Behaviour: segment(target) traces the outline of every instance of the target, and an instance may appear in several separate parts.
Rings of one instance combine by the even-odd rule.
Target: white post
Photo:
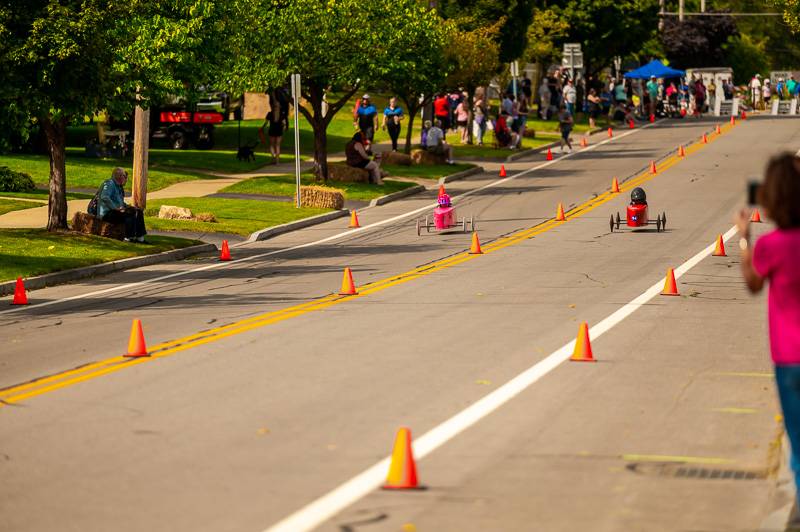
[[[293,74],[291,77],[291,88],[294,105],[294,125],[295,157],[296,192],[296,207],[301,208],[301,189],[300,166],[300,147],[299,124],[300,86],[300,74]]]

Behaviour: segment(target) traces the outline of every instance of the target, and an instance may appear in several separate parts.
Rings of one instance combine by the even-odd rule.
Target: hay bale
[[[300,190],[301,200],[301,206],[307,207],[326,208],[339,210],[343,208],[344,204],[344,196],[341,190],[333,188],[321,186],[301,186]]]
[[[162,219],[185,220],[191,220],[194,216],[190,209],[176,206],[162,205],[159,210],[158,214],[158,218]]]
[[[411,153],[411,158],[414,164],[435,165],[442,165],[447,164],[447,157],[443,154],[435,154],[423,149],[414,149]]]
[[[360,168],[352,167],[343,163],[329,163],[328,178],[331,180],[341,182],[360,182],[369,183],[369,173],[367,170]]]
[[[389,164],[406,166],[410,166],[412,163],[412,159],[410,155],[404,153],[394,152],[387,152],[382,155],[382,164]]]
[[[198,213],[195,217],[196,221],[212,223],[217,223],[218,221],[213,213]]]
[[[84,212],[76,212],[73,217],[71,225],[73,231],[77,232],[122,240],[125,236],[125,227],[124,223],[113,224],[102,220]]]

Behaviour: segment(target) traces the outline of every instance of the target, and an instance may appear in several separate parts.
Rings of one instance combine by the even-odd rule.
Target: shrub
[[[35,190],[35,186],[31,176],[25,173],[14,171],[9,168],[4,166],[0,166],[0,191],[5,192],[29,192]]]

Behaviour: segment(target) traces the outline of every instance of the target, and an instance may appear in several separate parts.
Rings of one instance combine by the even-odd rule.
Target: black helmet
[[[646,203],[646,196],[645,191],[641,188],[636,186],[631,192],[631,202],[641,204]]]

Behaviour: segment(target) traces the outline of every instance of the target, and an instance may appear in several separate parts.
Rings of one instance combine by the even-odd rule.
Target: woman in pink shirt
[[[768,315],[771,355],[775,366],[775,376],[787,435],[791,445],[792,455],[791,462],[798,494],[800,494],[800,216],[800,158],[787,153],[773,158],[767,166],[765,181],[759,190],[758,202],[763,208],[764,214],[774,221],[778,228],[760,237],[751,252],[749,242],[749,214],[745,211],[741,211],[737,224],[740,232],[741,266],[746,283],[752,293],[762,291],[765,281],[769,281],[768,305]]]
[[[462,101],[458,105],[455,110],[456,121],[460,135],[461,144],[467,144],[469,140],[469,129],[468,129],[470,114],[467,99],[467,93],[465,92],[462,97]]]

